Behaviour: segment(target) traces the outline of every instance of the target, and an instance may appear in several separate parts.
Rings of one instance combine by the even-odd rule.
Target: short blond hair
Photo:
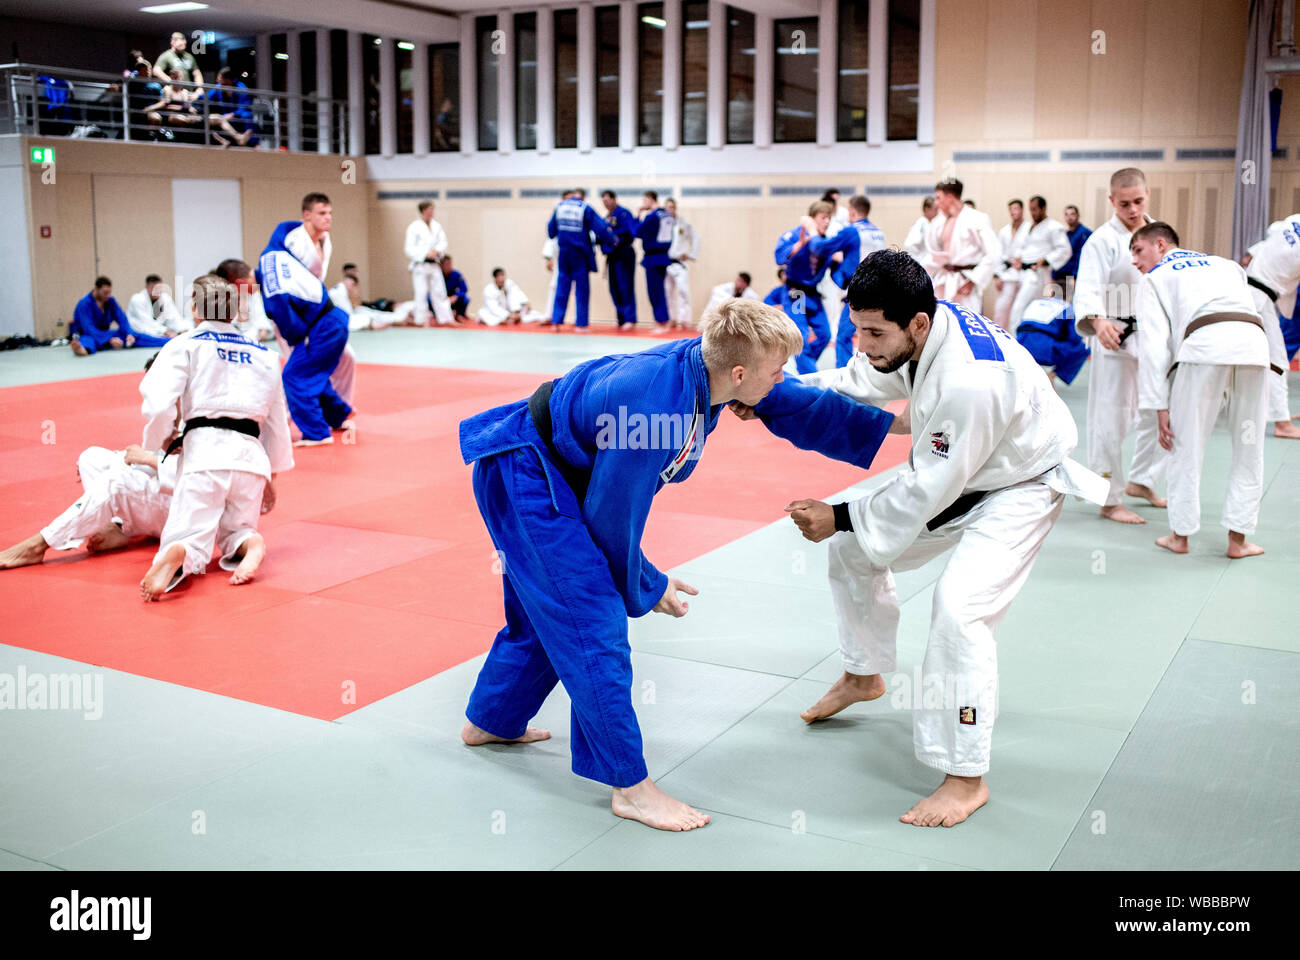
[[[782,349],[787,358],[803,350],[803,337],[795,323],[780,309],[751,299],[730,298],[705,312],[698,323],[702,333],[702,353],[706,366],[711,370],[727,371],[737,366],[752,367],[763,355],[775,348]]]
[[[1109,182],[1109,191],[1113,194],[1116,189],[1135,186],[1147,186],[1147,182],[1143,171],[1135,167],[1129,167],[1118,170],[1112,175]]]
[[[218,321],[233,322],[239,319],[239,288],[214,274],[207,274],[196,279],[192,285],[194,314],[199,321]]]
[[[823,200],[819,200],[813,202],[808,209],[808,215],[814,217],[821,213],[833,216],[835,212],[835,208],[833,204],[828,201]]]

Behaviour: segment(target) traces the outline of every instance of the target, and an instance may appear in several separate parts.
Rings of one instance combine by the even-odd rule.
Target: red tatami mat
[[[137,584],[153,558],[154,544],[90,558],[81,552],[49,553],[44,565],[0,572],[6,643],[330,721],[486,651],[502,619],[501,587],[492,552],[457,445],[457,422],[473,412],[529,395],[542,375],[363,364],[358,378],[359,442],[295,451],[297,467],[279,478],[277,508],[261,520],[269,554],[255,583],[235,588],[215,565],[154,605],[141,602]],[[679,565],[783,517],[782,508],[793,497],[825,497],[862,479],[862,471],[794,449],[761,428],[725,414],[690,482],[665,488],[650,515],[644,551],[662,569]],[[137,374],[0,389],[0,543],[6,546],[36,532],[79,496],[75,460],[87,445],[121,448],[140,439]],[[906,457],[906,441],[891,437],[877,460],[879,470]],[[344,702],[343,690],[355,690],[355,702]]]

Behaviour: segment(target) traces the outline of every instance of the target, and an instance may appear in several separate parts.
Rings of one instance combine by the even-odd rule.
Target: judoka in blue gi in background
[[[786,276],[785,267],[779,267],[777,273],[778,284],[762,299],[764,303],[778,308],[785,312],[788,298],[788,291],[785,284]]]
[[[556,293],[551,315],[552,325],[563,324],[568,305],[570,288],[575,288],[576,312],[576,327],[587,328],[589,320],[590,274],[596,271],[596,260],[591,238],[592,233],[602,245],[614,244],[614,237],[608,226],[584,200],[585,192],[579,189],[566,190],[553,213],[547,228],[548,236],[558,240]]]
[[[614,243],[602,243],[602,249],[606,258],[605,262],[609,292],[615,308],[618,328],[622,329],[625,324],[636,324],[635,276],[636,256],[633,244],[639,225],[637,219],[630,210],[618,204],[616,192],[606,189],[601,195],[602,204],[606,212],[605,221],[615,239]]]
[[[642,263],[646,276],[647,292],[658,332],[667,332],[670,318],[664,286],[667,268],[672,262],[669,252],[674,236],[674,218],[658,206],[658,197],[656,191],[646,191],[639,209],[640,220],[636,235],[641,242],[643,254]]]
[[[775,263],[785,266],[788,296],[785,306],[786,315],[799,327],[804,339],[804,348],[796,359],[796,367],[800,375],[817,371],[817,361],[830,342],[830,328],[817,287],[830,265],[830,258],[813,253],[810,241],[825,234],[835,210],[828,201],[816,201],[809,208],[807,219],[801,225],[782,234],[774,250]]]
[[[342,429],[354,411],[336,392],[330,381],[348,339],[349,321],[348,315],[334,305],[322,281],[310,272],[285,246],[285,236],[302,225],[301,221],[284,221],[277,226],[262,254],[255,274],[267,315],[293,350],[283,369],[283,384],[290,415],[303,436],[298,445],[328,444],[333,441],[331,428]]]
[[[546,740],[550,732],[527,726],[558,681],[572,701],[571,746],[573,772],[613,787],[612,812],[663,830],[684,830],[705,825],[709,818],[659,790],[649,778],[633,703],[628,618],[659,611],[680,618],[690,607],[678,594],[696,595],[697,589],[658,570],[642,552],[640,543],[653,497],[666,484],[689,478],[727,403],[743,418],[761,417],[772,432],[799,446],[867,468],[895,419],[889,413],[795,381],[783,382],[782,365],[803,346],[798,329],[776,310],[752,300],[732,299],[704,313],[701,338],[672,341],[635,354],[606,356],[586,362],[524,399],[474,416],[459,424],[462,455],[473,466],[473,491],[502,565],[506,623],[495,639],[469,701],[462,738],[469,745]]]
[[[467,318],[467,311],[470,300],[467,282],[463,275],[453,267],[453,263],[450,254],[445,254],[440,265],[444,278],[444,283],[447,296],[454,314],[463,320]]]
[[[1017,341],[1028,350],[1035,360],[1068,385],[1074,380],[1090,355],[1090,351],[1075,329],[1075,316],[1071,305],[1060,298],[1041,298],[1031,302],[1026,308],[1015,334]]]
[[[872,252],[887,248],[884,232],[869,220],[870,202],[865,196],[857,195],[849,200],[850,225],[830,237],[820,236],[810,239],[809,247],[815,257],[833,258],[836,253],[842,254],[842,260],[833,267],[832,280],[842,290],[846,290],[860,260]],[[836,367],[845,367],[854,354],[854,337],[856,329],[850,317],[847,297],[843,303],[836,331]],[[817,349],[815,355],[820,356],[821,350]]]
[[[139,347],[156,348],[167,344],[168,338],[134,332],[126,315],[112,296],[112,282],[108,277],[97,277],[93,289],[76,304],[69,330],[72,351],[79,356],[94,354],[102,349],[119,349]]]

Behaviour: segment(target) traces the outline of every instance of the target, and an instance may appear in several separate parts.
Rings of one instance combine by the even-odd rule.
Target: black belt
[[[786,281],[786,287],[790,290],[796,290],[802,292],[805,296],[817,298],[821,296],[820,292],[814,287],[788,281]]]
[[[1270,300],[1276,303],[1278,299],[1278,293],[1266,285],[1252,277],[1247,276],[1247,280],[1248,284],[1260,290],[1268,296]]]
[[[257,422],[248,419],[223,417],[213,418],[198,417],[187,420],[180,435],[173,439],[165,451],[163,459],[181,449],[187,434],[192,430],[202,428],[211,428],[228,429],[258,439],[260,435],[260,428]]]
[[[1113,318],[1112,322],[1119,324],[1123,324],[1125,328],[1124,332],[1120,335],[1119,344],[1122,346],[1125,340],[1136,331],[1137,317],[1120,317]]]
[[[553,462],[574,493],[580,506],[584,501],[590,480],[590,474],[573,466],[561,456],[553,442],[553,424],[549,407],[549,402],[556,380],[543,382],[530,397],[528,401],[528,411],[538,431]]]
[[[968,512],[990,492],[988,491],[973,491],[960,496],[947,508],[937,515],[926,524],[927,530],[931,532]]]

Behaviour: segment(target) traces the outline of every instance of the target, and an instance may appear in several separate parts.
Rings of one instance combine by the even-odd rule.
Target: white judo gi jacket
[[[1300,283],[1300,214],[1293,214],[1284,220],[1275,222],[1270,225],[1265,239],[1250,248],[1251,262],[1246,269],[1246,276],[1267,286],[1277,295],[1276,308],[1280,315],[1290,317],[1295,312],[1297,288]]]
[[[1175,363],[1190,363],[1268,367],[1269,349],[1262,320],[1257,314],[1243,268],[1232,260],[1175,248],[1143,277],[1139,290],[1138,311],[1140,359],[1139,368],[1139,408],[1145,410],[1169,409],[1170,372]],[[1197,326],[1189,335],[1187,330],[1197,320],[1217,314],[1233,314],[1257,320],[1258,324],[1242,320],[1215,322]]]
[[[928,523],[966,492],[997,490],[1038,478],[1054,490],[1102,503],[1108,485],[1103,479],[1067,457],[1079,440],[1071,413],[1033,357],[1001,328],[966,309],[941,300],[912,382],[907,367],[888,375],[873,369],[863,354],[856,354],[846,367],[800,378],[876,407],[898,399],[909,399],[913,442],[909,469],[849,507],[855,537],[873,566],[886,568],[912,544]]]
[[[329,232],[323,234],[321,247],[317,247],[304,225],[287,233],[284,240],[285,248],[315,276],[323,282],[332,256],[332,243]]]
[[[1142,275],[1133,264],[1129,246],[1132,233],[1115,214],[1110,219],[1093,231],[1081,251],[1073,298],[1077,332],[1084,337],[1097,336],[1090,317],[1101,316],[1113,320],[1135,316],[1137,297]],[[1129,336],[1120,349],[1136,359],[1138,355],[1137,336]],[[1146,222],[1154,222],[1148,215]]]
[[[991,280],[1002,259],[1001,244],[987,215],[964,205],[956,218],[946,259],[942,256],[945,252],[941,245],[947,218],[942,212],[938,213],[925,230],[922,263],[934,282],[936,297],[949,300],[955,297],[959,288],[968,280],[972,281],[975,288],[971,299],[978,297]],[[965,267],[955,271],[950,267]]]
[[[180,472],[238,470],[253,473],[270,480],[272,474],[293,468],[293,461],[286,405],[277,355],[239,333],[231,322],[207,321],[167,342],[140,383],[143,415],[146,419],[142,444],[146,449],[166,449],[170,439],[189,419],[225,417],[257,421],[261,430],[259,439],[227,429],[206,428],[191,430],[185,437]]]

